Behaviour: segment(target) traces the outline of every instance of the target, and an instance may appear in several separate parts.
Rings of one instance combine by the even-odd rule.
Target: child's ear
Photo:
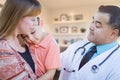
[[[37,17],[37,20],[39,26],[40,24],[40,17]]]
[[[43,27],[43,20],[41,18],[40,23],[40,27]]]

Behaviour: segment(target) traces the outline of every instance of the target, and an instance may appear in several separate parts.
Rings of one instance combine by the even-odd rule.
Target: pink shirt
[[[43,75],[48,69],[53,69],[60,68],[61,67],[60,56],[60,49],[55,40],[52,36],[52,34],[51,36],[50,34],[46,36],[38,45],[30,46],[30,50],[31,49],[34,54],[35,52],[35,57],[36,55],[38,65],[36,66],[38,67],[37,74],[39,76]]]
[[[36,76],[27,62],[21,57],[17,51],[10,47],[6,40],[0,40],[0,80],[36,80]],[[32,59],[33,57],[34,62],[36,62],[35,64],[37,63],[35,59],[35,57],[31,52]]]

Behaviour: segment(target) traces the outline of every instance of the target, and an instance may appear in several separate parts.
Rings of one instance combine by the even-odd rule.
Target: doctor
[[[117,40],[120,35],[120,8],[116,6],[110,5],[106,6],[100,6],[98,10],[94,16],[93,15],[93,20],[90,26],[89,31],[90,29],[88,36],[88,41],[79,41],[69,46],[67,50],[62,53],[61,54],[62,66],[60,75],[59,80],[120,80],[120,49]],[[89,61],[82,66],[80,68],[81,62],[86,54],[91,50],[93,46],[96,46],[96,50],[97,50],[90,59]]]

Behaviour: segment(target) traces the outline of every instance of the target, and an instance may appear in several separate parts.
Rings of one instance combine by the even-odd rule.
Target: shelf
[[[54,24],[66,24],[79,23],[85,23],[90,21],[84,20],[79,20],[77,21],[55,21]]]
[[[76,21],[57,21],[53,23],[53,31],[54,33],[53,34],[57,42],[60,47],[61,50],[64,51],[61,49],[66,49],[68,46],[77,41],[80,40],[86,39],[87,36],[86,35],[88,32],[88,25],[89,21],[85,20],[80,20]]]
[[[60,36],[60,37],[64,36],[62,37],[67,36],[85,36],[85,34],[81,33],[75,33],[71,34],[73,33],[66,34],[62,34],[58,33],[59,34],[55,33],[57,34],[53,34],[55,37]]]

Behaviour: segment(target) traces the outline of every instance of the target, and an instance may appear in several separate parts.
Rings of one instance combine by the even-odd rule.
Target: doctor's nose
[[[93,23],[91,23],[89,27],[89,29],[93,31],[95,28],[95,24]]]

